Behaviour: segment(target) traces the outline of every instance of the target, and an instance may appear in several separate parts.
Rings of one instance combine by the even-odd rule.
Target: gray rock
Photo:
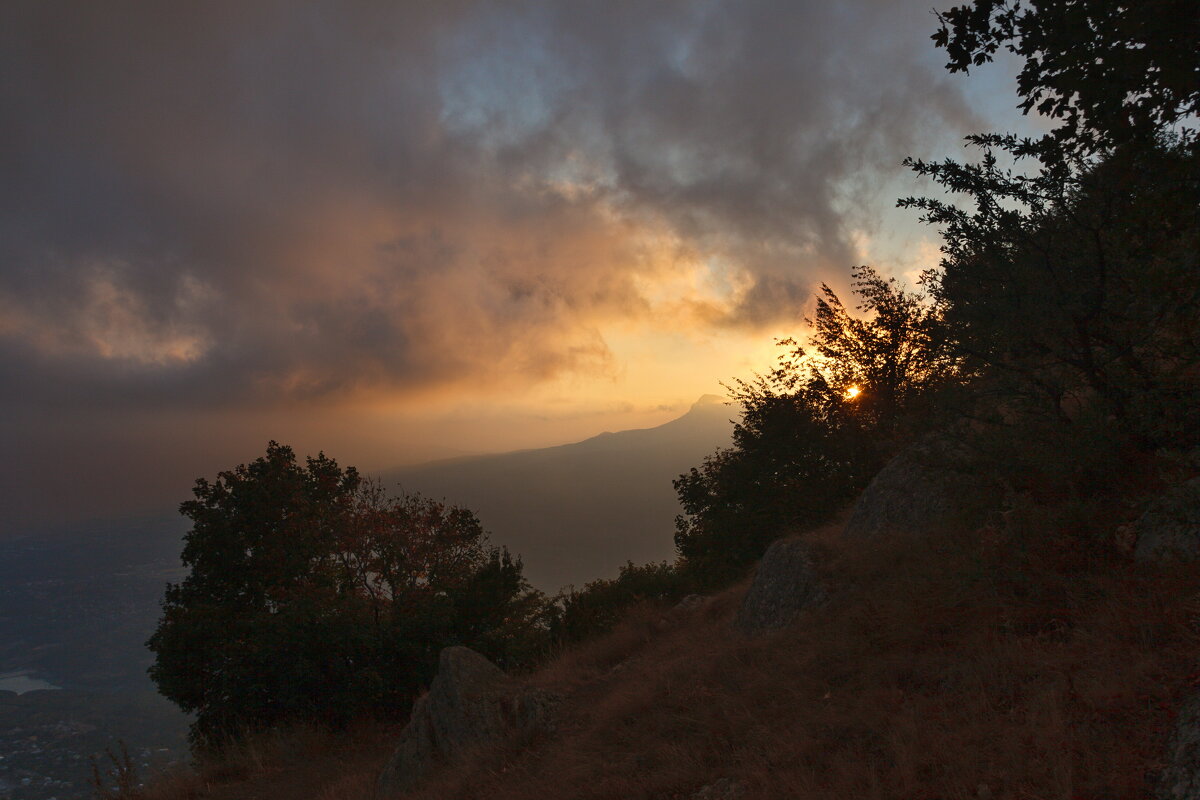
[[[1134,553],[1135,559],[1142,562],[1193,561],[1200,559],[1200,476],[1172,488],[1151,503],[1144,513],[1134,522],[1133,529],[1137,542]]]
[[[1160,774],[1156,800],[1200,800],[1200,694],[1195,694],[1183,703],[1176,719],[1176,725],[1168,744],[1166,759],[1167,768]]]
[[[744,786],[739,782],[729,778],[722,778],[712,784],[703,787],[692,796],[691,800],[738,800],[744,796],[745,792]]]
[[[380,776],[377,793],[384,798],[393,797],[411,789],[438,764],[455,759],[475,748],[552,730],[552,722],[558,699],[550,693],[522,686],[481,655],[465,647],[450,647],[440,652],[438,672],[427,693],[415,702],[408,725],[401,732],[399,745]]]
[[[689,594],[683,598],[673,607],[672,611],[676,613],[689,613],[705,607],[709,603],[711,598],[698,594]]]
[[[859,497],[844,530],[846,536],[868,538],[890,533],[918,532],[981,521],[984,513],[997,505],[1000,492],[972,468],[969,450],[941,435],[919,442],[902,451],[884,466]]]
[[[742,603],[735,621],[736,626],[744,632],[751,633],[784,627],[793,621],[800,610],[823,603],[825,598],[807,546],[800,540],[778,540],[769,547],[759,564],[754,580]]]

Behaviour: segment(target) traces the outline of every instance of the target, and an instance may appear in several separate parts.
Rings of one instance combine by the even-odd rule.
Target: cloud
[[[926,40],[931,19],[919,2],[793,3],[639,0],[586,4],[550,2],[71,3],[30,0],[8,8],[0,40],[0,117],[0,404],[174,408],[254,405],[538,381],[568,372],[605,373],[617,369],[602,332],[613,319],[656,325],[758,329],[795,316],[817,279],[853,264],[855,232],[872,223],[879,192],[915,141],[976,126],[969,106],[945,79]]]

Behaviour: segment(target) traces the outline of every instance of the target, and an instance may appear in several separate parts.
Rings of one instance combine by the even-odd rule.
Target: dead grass
[[[778,633],[754,639],[734,634],[730,623],[745,586],[734,587],[690,615],[641,607],[609,635],[569,651],[531,679],[566,696],[560,729],[554,737],[493,751],[444,771],[411,797],[415,800],[569,798],[689,798],[700,787],[727,776],[744,784],[747,798],[923,800],[990,797],[1017,800],[1144,800],[1179,698],[1192,688],[1200,607],[1200,576],[1195,568],[1143,569],[1117,556],[1091,555],[1081,547],[1037,545],[1048,537],[990,531],[958,536],[916,536],[869,544],[843,541],[834,527],[808,534],[831,590],[831,602]],[[392,739],[375,731],[356,742],[314,743],[303,764],[271,768],[269,758],[250,759],[248,774],[224,789],[214,784],[195,794],[153,794],[154,799],[275,797],[369,800]],[[323,783],[302,777],[315,769],[327,773]],[[274,780],[274,794],[259,790]]]
[[[251,736],[235,747],[229,748],[220,758],[155,776],[138,800],[272,800],[309,798],[324,800],[346,797],[369,797],[382,762],[390,753],[399,730],[397,726],[365,722],[349,730],[336,733],[309,726],[300,726]]]

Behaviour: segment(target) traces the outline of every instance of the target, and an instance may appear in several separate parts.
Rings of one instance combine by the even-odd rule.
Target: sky
[[[1000,65],[967,78],[948,74],[929,37],[937,25],[926,0],[716,0],[179,2],[8,0],[0,11],[0,439],[0,535],[48,523],[170,509],[188,497],[193,480],[255,458],[272,438],[370,471],[439,456],[549,445],[669,420],[728,380],[770,367],[776,337],[797,334],[820,281],[845,292],[850,268],[865,262],[907,281],[938,262],[936,233],[894,207],[896,197],[932,190],[900,165],[903,157],[959,157],[965,133],[1019,127],[1012,73]]]

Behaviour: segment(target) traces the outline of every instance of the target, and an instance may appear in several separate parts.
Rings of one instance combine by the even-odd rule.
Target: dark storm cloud
[[[687,262],[718,264],[745,284],[702,317],[678,323],[755,327],[793,316],[816,279],[853,263],[852,231],[874,221],[877,183],[923,136],[972,127],[966,106],[947,86],[926,41],[932,20],[921,3],[639,2],[361,2],[349,3],[8,3],[0,17],[0,399],[5,404],[208,406],[489,381],[501,374],[531,381],[572,370],[604,370],[611,360],[598,330],[605,321],[651,314],[642,286]]]

